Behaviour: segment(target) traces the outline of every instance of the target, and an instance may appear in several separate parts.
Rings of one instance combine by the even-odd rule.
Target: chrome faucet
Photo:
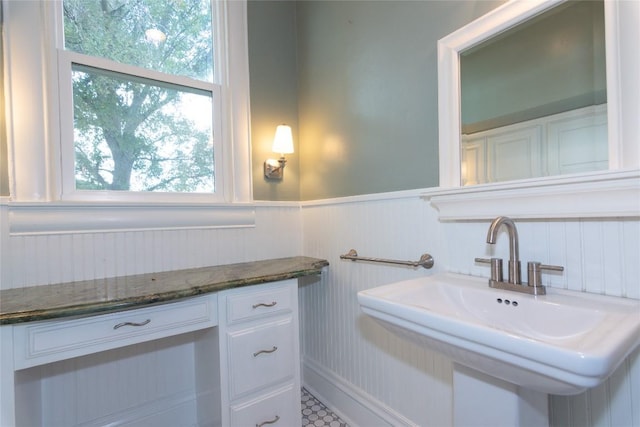
[[[538,262],[528,262],[528,284],[522,284],[519,254],[519,244],[518,235],[515,223],[509,217],[499,216],[491,222],[487,235],[486,242],[489,244],[495,244],[497,240],[497,235],[499,230],[503,225],[507,230],[509,237],[509,248],[510,258],[508,262],[508,281],[503,281],[502,259],[494,257],[490,259],[480,258],[476,258],[475,261],[490,264],[491,268],[491,275],[489,281],[489,286],[495,288],[527,293],[535,295],[543,295],[547,292],[545,288],[541,283],[541,274],[542,270],[563,271],[563,267],[551,265],[544,265]]]
[[[506,228],[509,236],[509,250],[510,258],[508,264],[508,283],[521,285],[521,272],[519,256],[519,246],[518,235],[515,223],[509,217],[499,216],[493,220],[488,230],[486,242],[489,244],[495,244],[497,239],[497,235],[500,228],[503,224]]]

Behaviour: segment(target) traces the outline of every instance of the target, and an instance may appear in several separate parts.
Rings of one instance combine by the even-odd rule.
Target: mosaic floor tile
[[[305,389],[303,387],[302,392],[302,400],[301,404],[302,416],[302,427],[348,427],[348,425]]]

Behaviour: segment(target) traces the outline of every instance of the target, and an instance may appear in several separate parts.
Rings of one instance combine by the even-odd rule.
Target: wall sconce
[[[269,159],[264,162],[264,174],[267,179],[278,180],[283,179],[283,172],[286,162],[284,154],[290,154],[294,152],[291,126],[285,125],[279,125],[277,127],[272,147],[272,151],[276,153],[280,153],[281,155],[280,159]]]

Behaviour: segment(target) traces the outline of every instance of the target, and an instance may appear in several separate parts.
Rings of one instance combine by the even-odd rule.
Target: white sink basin
[[[547,288],[547,295],[536,296],[488,288],[487,279],[448,273],[390,284],[358,293],[358,299],[364,313],[374,317],[391,330],[447,355],[456,362],[517,385],[545,393],[558,394],[577,394],[604,381],[629,354],[640,344],[640,301]]]

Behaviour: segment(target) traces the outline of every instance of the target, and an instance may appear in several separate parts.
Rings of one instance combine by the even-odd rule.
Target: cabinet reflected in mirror
[[[470,185],[593,171],[608,169],[607,102],[604,1],[570,1],[557,5],[483,41],[459,51],[460,81],[460,172],[462,185]]]

